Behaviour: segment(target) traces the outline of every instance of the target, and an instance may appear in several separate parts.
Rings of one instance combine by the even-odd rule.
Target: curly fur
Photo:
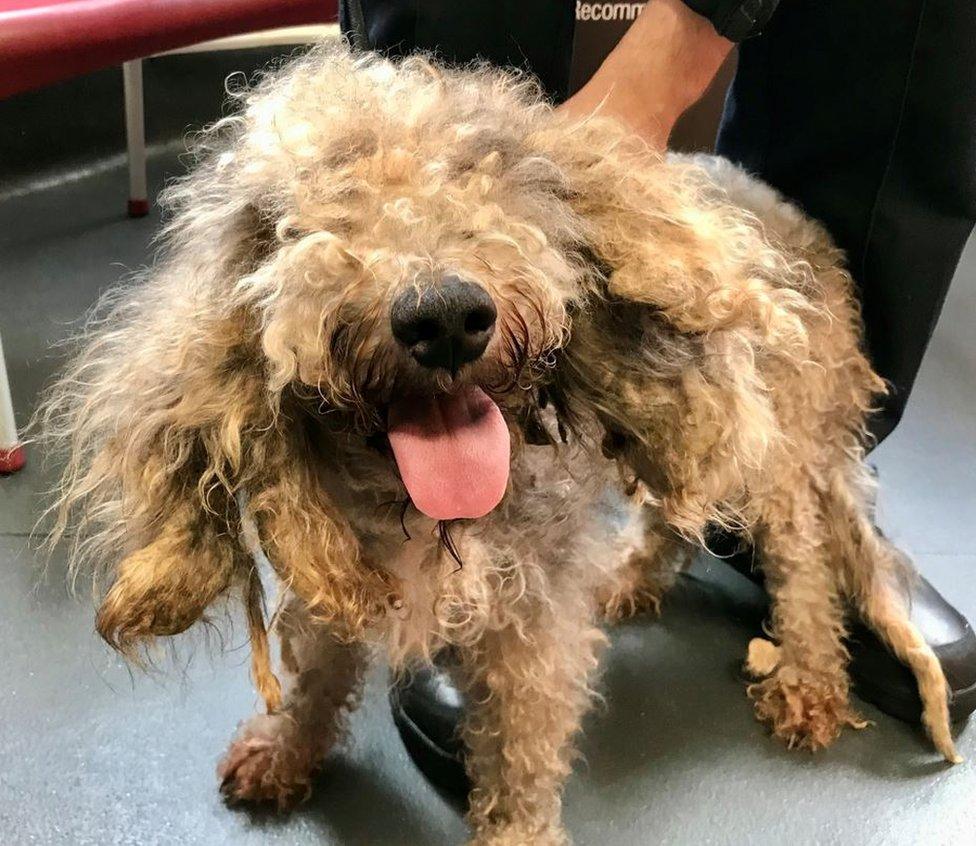
[[[601,618],[657,603],[680,556],[715,523],[751,534],[759,546],[774,602],[775,661],[759,662],[768,675],[750,688],[758,715],[791,744],[817,749],[858,719],[849,706],[843,614],[851,600],[918,675],[927,726],[940,752],[954,761],[941,669],[909,620],[898,590],[899,557],[868,521],[869,480],[863,468],[866,417],[883,386],[859,348],[860,320],[842,258],[820,227],[730,164],[714,159],[663,158],[603,119],[572,122],[552,112],[531,80],[482,67],[448,71],[421,57],[394,63],[321,47],[240,95],[240,111],[202,134],[196,169],[167,190],[162,257],[141,279],[109,296],[40,413],[47,435],[67,453],[53,540],[70,531],[76,565],[93,560],[108,579],[96,627],[113,646],[133,656],[150,638],[184,631],[224,595],[237,595],[249,610],[256,676],[270,710],[244,727],[220,769],[228,797],[287,804],[306,795],[311,772],[341,735],[372,643],[399,669],[451,646],[458,655],[458,679],[474,702],[465,730],[474,789],[469,816],[478,844],[563,843],[559,796],[602,647]],[[513,433],[512,477],[505,499],[488,517],[442,527],[400,504],[407,498],[384,439],[385,408],[405,391],[434,393],[470,383],[491,393]],[[479,282],[499,307],[498,329],[485,355],[452,378],[422,370],[399,350],[389,327],[389,304],[406,286],[422,289],[446,272]],[[281,622],[284,691],[270,673],[259,586],[247,548],[250,531],[266,552],[290,598]],[[450,535],[457,562],[439,540]]]

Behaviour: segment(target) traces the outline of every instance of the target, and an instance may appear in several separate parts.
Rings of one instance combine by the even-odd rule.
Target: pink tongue
[[[403,400],[391,406],[388,421],[388,435],[402,479],[414,504],[421,512],[434,519],[477,518],[489,513],[502,499],[507,485],[510,462],[510,435],[498,406],[480,389],[472,387],[456,394]]]

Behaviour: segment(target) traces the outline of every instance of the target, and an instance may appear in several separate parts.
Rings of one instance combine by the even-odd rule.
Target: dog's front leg
[[[477,846],[561,846],[569,841],[560,821],[561,789],[571,770],[574,753],[571,743],[592,695],[588,684],[606,637],[592,624],[593,612],[577,596],[575,602],[552,601],[552,610],[537,610],[529,623],[489,632],[477,645],[461,654],[461,672],[465,675],[469,694],[469,711],[464,728],[468,769],[473,781],[469,817]]]
[[[790,746],[815,750],[829,745],[846,725],[862,727],[866,724],[849,706],[849,680],[846,668],[848,655],[843,643],[845,605],[839,573],[831,557],[828,531],[815,490],[794,479],[791,484],[782,484],[762,505],[763,516],[758,534],[762,565],[772,602],[772,633],[777,645],[755,639],[750,646],[747,668],[762,679],[748,688],[759,718]]]
[[[232,802],[270,803],[283,810],[307,798],[311,789],[311,776],[342,735],[348,712],[357,705],[366,659],[366,649],[360,644],[338,641],[326,626],[310,617],[302,600],[293,597],[281,615],[277,627],[281,642],[284,689],[283,705],[274,713],[255,715],[242,724],[218,770],[223,794]]]

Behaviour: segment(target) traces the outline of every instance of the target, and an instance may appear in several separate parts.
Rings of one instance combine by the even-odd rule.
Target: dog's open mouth
[[[478,387],[468,386],[457,393],[405,398],[390,405],[388,420],[388,436],[402,479],[415,506],[425,515],[438,520],[482,517],[494,508],[504,495],[508,480],[510,463],[510,435],[502,414],[495,402]]]

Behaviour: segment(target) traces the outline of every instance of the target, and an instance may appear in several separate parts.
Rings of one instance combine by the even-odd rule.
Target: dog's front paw
[[[641,586],[631,589],[622,590],[599,596],[598,600],[603,619],[610,624],[615,624],[626,620],[639,614],[649,611],[656,615],[660,613],[662,590],[655,590],[652,586]]]
[[[759,720],[769,726],[775,736],[783,740],[789,748],[798,748],[816,751],[830,745],[847,725],[861,730],[869,723],[850,707],[846,682],[819,676],[788,665],[777,667],[770,676],[749,686],[748,693],[754,702],[755,712]]]
[[[242,803],[274,806],[280,813],[291,808],[308,798],[311,792],[311,777],[316,765],[316,759],[312,749],[303,742],[293,721],[282,715],[257,715],[243,725],[218,766],[221,793],[230,804]]]
[[[620,578],[618,582],[600,589],[597,594],[597,602],[603,618],[607,623],[614,624],[646,612],[651,612],[656,615],[660,613],[662,598],[674,581],[673,572],[655,572],[653,566],[638,558],[630,563],[627,570]]]

